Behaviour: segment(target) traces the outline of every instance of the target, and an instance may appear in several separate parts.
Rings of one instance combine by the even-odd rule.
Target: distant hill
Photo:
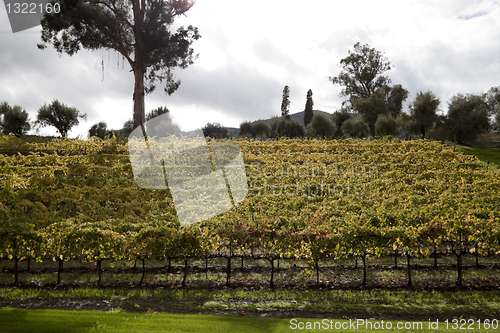
[[[291,119],[295,120],[301,123],[302,124],[304,124],[304,115],[305,111],[303,111],[293,114],[290,115]],[[323,111],[317,110],[313,110],[313,115],[316,113],[322,113],[327,116],[331,116],[331,114]]]
[[[304,124],[304,115],[305,111],[301,111],[301,112],[290,114],[290,118],[302,124]],[[234,137],[238,137],[239,128],[233,127],[227,127],[228,131],[230,132],[232,131]],[[333,114],[319,110],[313,110],[313,114],[317,113],[321,113],[327,116],[331,116]],[[271,118],[265,119],[260,119],[260,121],[264,121],[270,123],[273,118],[272,116]],[[189,135],[194,133],[194,131],[190,131],[186,132],[183,132],[184,135]]]

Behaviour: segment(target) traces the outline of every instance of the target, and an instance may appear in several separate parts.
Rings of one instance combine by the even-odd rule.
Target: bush
[[[256,136],[252,123],[248,121],[245,121],[240,124],[240,128],[238,134],[241,137],[253,136],[251,137],[253,138],[257,137]]]
[[[31,127],[28,113],[19,106],[15,106],[11,107],[7,102],[3,102],[0,106],[0,129],[3,134],[13,134],[19,137],[27,134]]]
[[[353,138],[360,138],[369,136],[370,132],[370,129],[368,125],[361,116],[355,116],[357,117],[352,117],[343,122],[342,131],[344,135]]]
[[[460,94],[453,96],[449,104],[449,109],[446,118],[446,126],[450,134],[454,141],[460,144],[466,141],[472,141],[476,139],[478,135],[488,131],[490,126],[488,116],[488,106],[484,98],[484,96],[471,94],[464,95]]]
[[[205,137],[209,137],[217,139],[222,139],[229,138],[229,133],[228,129],[219,123],[207,123],[202,129],[205,136]]]
[[[345,109],[343,109],[340,111],[333,112],[332,119],[336,126],[336,133],[333,135],[336,137],[341,137],[342,135],[342,126],[344,122],[348,119],[352,117],[352,113]]]
[[[104,122],[100,122],[96,124],[95,124],[90,128],[89,132],[89,136],[92,137],[98,137],[102,139],[103,139],[108,135],[112,134],[112,132],[107,129],[107,124]]]
[[[265,121],[259,120],[260,121],[250,122],[246,121],[240,124],[240,129],[238,133],[239,136],[242,137],[250,136],[253,138],[255,138],[260,135],[266,138],[270,137],[271,133],[271,128]]]
[[[334,122],[328,117],[320,113],[315,113],[312,118],[311,122],[306,128],[306,137],[313,137],[330,138],[334,136],[336,132],[337,128]]]
[[[396,136],[399,134],[399,130],[398,125],[396,119],[389,115],[380,114],[377,118],[377,120],[375,123],[375,135],[380,136]]]
[[[286,117],[276,117],[271,120],[271,137],[275,138],[286,137],[290,138],[299,137],[303,137],[305,134],[305,130],[304,126],[300,123],[296,121],[291,119],[287,119]]]

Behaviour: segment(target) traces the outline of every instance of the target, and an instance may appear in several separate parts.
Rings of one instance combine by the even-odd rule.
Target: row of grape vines
[[[231,281],[231,258],[235,256],[266,259],[270,265],[272,287],[276,261],[282,258],[302,260],[317,270],[322,261],[357,256],[363,263],[363,284],[367,284],[367,257],[404,256],[408,264],[408,284],[411,285],[411,258],[435,255],[440,246],[449,246],[456,259],[457,285],[463,285],[463,256],[469,252],[480,256],[497,255],[500,251],[500,173],[490,170],[473,157],[460,154],[440,143],[426,140],[405,141],[392,139],[319,141],[313,140],[235,141],[243,153],[249,189],[247,198],[233,209],[203,222],[182,227],[178,223],[174,206],[168,190],[148,190],[137,187],[134,182],[126,145],[114,140],[25,140],[0,135],[0,257],[12,260],[15,268],[15,283],[18,283],[18,261],[30,258],[36,260],[55,260],[59,262],[58,279],[64,262],[73,259],[92,261],[97,264],[100,284],[102,260],[150,260],[175,258],[184,260],[187,274],[188,260],[223,257],[228,259],[227,284]]]

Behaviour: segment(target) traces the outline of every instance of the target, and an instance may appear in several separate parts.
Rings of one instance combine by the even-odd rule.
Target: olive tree
[[[39,127],[51,126],[55,127],[63,138],[67,137],[69,131],[75,126],[79,124],[79,119],[86,119],[86,114],[81,114],[80,111],[73,107],[70,107],[66,105],[61,103],[57,100],[53,100],[53,101],[50,105],[44,104],[38,111],[36,123]]]
[[[3,134],[13,134],[19,137],[26,134],[31,128],[31,125],[29,120],[29,116],[27,112],[19,106],[16,105],[12,107],[6,102],[3,102],[0,106],[0,129]]]

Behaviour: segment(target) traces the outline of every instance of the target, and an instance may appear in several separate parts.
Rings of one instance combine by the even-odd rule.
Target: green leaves
[[[350,255],[385,256],[394,251],[419,256],[427,255],[438,245],[452,242],[461,252],[500,253],[499,199],[500,175],[488,169],[473,158],[453,152],[453,149],[432,141],[366,140],[315,141],[293,140],[271,141],[238,141],[247,165],[249,188],[267,185],[268,191],[250,195],[239,205],[232,210],[198,224],[180,228],[173,204],[165,191],[139,190],[133,182],[126,146],[111,140],[68,140],[56,139],[49,142],[0,136],[0,255],[9,258],[82,258],[93,261],[145,258],[203,258],[208,254],[218,253],[270,259],[285,258],[300,258],[315,264],[326,258],[340,258]],[[315,193],[315,188],[331,184],[338,190],[343,185],[344,191]],[[286,187],[294,191],[277,190]]]

